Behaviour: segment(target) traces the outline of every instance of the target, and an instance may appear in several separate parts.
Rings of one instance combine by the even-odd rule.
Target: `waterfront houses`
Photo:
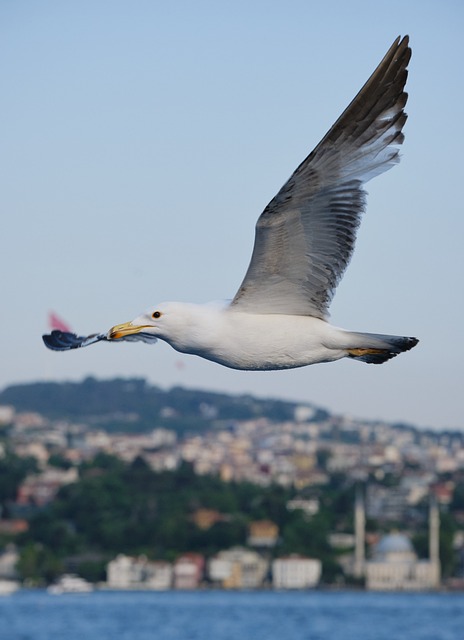
[[[202,580],[204,571],[205,561],[202,555],[194,553],[189,553],[181,555],[175,562],[173,570],[174,572],[174,589],[193,590],[198,588]]]
[[[275,559],[272,563],[272,584],[275,589],[293,590],[313,588],[318,585],[321,577],[322,569],[322,564],[320,560],[311,558],[306,558],[296,554],[291,556]]]
[[[121,554],[108,563],[106,587],[111,589],[132,590],[167,590],[171,589],[192,590],[208,585],[213,588],[219,588],[231,590],[273,588],[283,590],[299,590],[313,588],[318,585],[321,577],[321,561],[296,555],[270,560],[256,551],[242,547],[235,547],[220,552],[210,557],[206,565],[203,557],[198,554],[184,554],[173,563],[162,561],[150,561],[145,556],[131,557]]]
[[[210,559],[208,565],[208,575],[213,585],[226,589],[256,589],[264,586],[269,567],[269,562],[256,551],[240,547],[222,551]]]
[[[172,587],[173,575],[173,568],[170,563],[162,561],[149,561],[145,556],[131,557],[121,554],[108,563],[107,568],[107,586],[112,589],[130,590],[135,589],[158,590],[167,590]]]

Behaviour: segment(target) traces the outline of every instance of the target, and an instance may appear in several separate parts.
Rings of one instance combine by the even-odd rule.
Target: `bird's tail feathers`
[[[353,332],[347,332],[350,339],[351,344],[347,349],[350,358],[367,363],[381,364],[403,352],[412,349],[420,341],[414,337],[395,336],[380,334],[363,333]]]

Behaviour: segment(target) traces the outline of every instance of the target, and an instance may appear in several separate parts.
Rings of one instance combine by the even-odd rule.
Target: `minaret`
[[[365,570],[365,518],[364,503],[361,491],[358,489],[356,493],[355,508],[355,555],[353,573],[355,577],[360,578],[364,576]]]
[[[438,506],[435,498],[432,498],[430,502],[429,521],[429,559],[431,567],[433,586],[438,588],[440,585],[441,572],[439,550],[439,533],[440,523]]]

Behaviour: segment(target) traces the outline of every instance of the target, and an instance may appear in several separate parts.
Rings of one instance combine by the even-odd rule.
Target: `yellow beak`
[[[131,322],[128,322],[112,327],[108,333],[109,339],[114,340],[139,333],[145,329],[150,327],[142,325],[137,326],[132,324]]]

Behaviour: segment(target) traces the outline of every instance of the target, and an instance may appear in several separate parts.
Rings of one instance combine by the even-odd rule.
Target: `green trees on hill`
[[[327,486],[311,489],[310,495],[318,495],[320,509],[310,519],[300,510],[287,509],[288,501],[295,497],[295,490],[276,486],[262,487],[245,482],[225,483],[216,476],[196,476],[190,464],[184,464],[176,471],[153,472],[140,457],[129,465],[112,456],[100,454],[93,460],[80,466],[80,481],[62,487],[54,501],[29,517],[29,531],[14,538],[20,552],[19,570],[22,578],[37,583],[50,582],[65,571],[76,571],[92,581],[104,580],[106,563],[119,553],[172,561],[186,551],[198,552],[208,557],[223,549],[247,544],[250,522],[257,520],[271,520],[279,527],[279,538],[275,547],[266,551],[269,555],[280,556],[296,553],[321,559],[323,564],[323,581],[334,582],[341,573],[337,552],[328,544],[329,534],[333,532],[353,531],[354,486],[341,476],[334,475]],[[32,468],[31,462],[8,453],[0,462],[0,497],[4,516],[8,517],[19,483]],[[452,541],[456,526],[452,511],[441,515],[440,553],[444,575],[452,575],[456,560]],[[420,556],[428,557],[428,537],[425,531],[417,530],[414,542]],[[206,509],[215,516],[206,526],[201,526],[198,513]],[[460,507],[463,491],[460,483],[455,490],[452,507]],[[4,534],[0,540],[0,548],[10,540]]]
[[[31,458],[25,458],[19,457],[7,451],[3,457],[0,457],[0,512],[4,517],[8,515],[10,503],[15,500],[18,486],[27,475],[37,470],[37,464],[35,459]]]
[[[326,542],[330,522],[322,513],[308,522],[300,511],[289,512],[285,505],[294,493],[279,486],[264,488],[248,483],[225,483],[216,477],[195,475],[190,465],[184,464],[175,472],[154,473],[141,458],[128,465],[107,455],[100,455],[82,469],[82,479],[61,489],[55,501],[31,519],[29,531],[19,539],[23,550],[20,566],[23,576],[34,579],[44,577],[48,581],[70,566],[88,577],[102,577],[105,563],[119,552],[133,555],[144,554],[150,558],[173,560],[184,551],[195,551],[209,556],[220,550],[247,543],[248,525],[251,520],[270,519],[278,525],[281,537],[273,552],[280,554],[294,552],[325,558],[332,573],[335,559]],[[216,510],[222,517],[209,528],[203,530],[195,524],[193,516],[199,508]]]

